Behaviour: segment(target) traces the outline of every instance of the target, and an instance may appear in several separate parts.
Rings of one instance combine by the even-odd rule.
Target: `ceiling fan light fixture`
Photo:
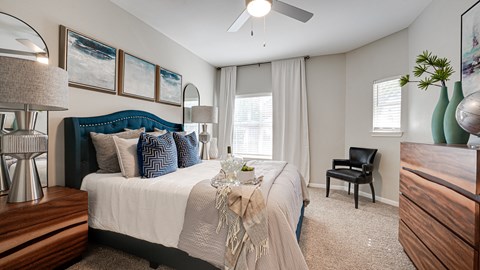
[[[262,17],[266,15],[270,12],[272,4],[272,0],[246,0],[247,10],[250,15],[256,17]]]

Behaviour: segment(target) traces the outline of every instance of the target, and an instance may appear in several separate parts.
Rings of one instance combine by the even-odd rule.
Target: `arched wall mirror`
[[[37,31],[25,22],[11,15],[0,12],[0,55],[4,56],[24,59],[41,62],[41,63],[48,64],[49,51],[47,46],[43,39]],[[13,111],[4,110],[0,108],[0,133],[5,133],[10,132],[16,129],[16,125],[15,116]],[[46,153],[39,156],[35,159],[41,183],[44,187],[48,186],[47,165],[47,155]],[[48,134],[48,111],[43,111],[38,113],[35,129],[40,132]],[[11,180],[16,166],[16,160],[9,156],[2,156],[2,162],[5,170],[1,170],[1,173],[8,173]],[[2,186],[0,183],[0,191],[4,191]],[[0,175],[0,180],[5,176]]]
[[[190,132],[195,131],[198,136],[199,132],[199,124],[197,123],[192,123],[191,120],[191,107],[194,106],[199,106],[200,104],[200,97],[199,92],[196,86],[192,84],[187,84],[184,89],[183,98],[183,107],[184,112],[183,116],[184,128],[185,131]]]

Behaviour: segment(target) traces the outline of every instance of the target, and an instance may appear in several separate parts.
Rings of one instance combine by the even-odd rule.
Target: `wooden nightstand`
[[[7,196],[0,196],[0,269],[51,269],[65,264],[74,259],[79,258],[86,249],[88,240],[88,207],[87,192],[63,187],[44,188],[44,196],[41,200],[21,203],[7,203]]]

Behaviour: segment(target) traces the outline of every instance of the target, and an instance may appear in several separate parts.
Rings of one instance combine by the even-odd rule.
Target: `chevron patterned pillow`
[[[153,136],[149,134],[141,133],[137,146],[139,168],[140,176],[148,178],[152,178],[167,174],[176,171],[178,162],[177,159],[177,152],[174,139],[173,138],[172,133],[168,133],[158,136]]]
[[[197,164],[201,162],[199,155],[199,146],[196,134],[195,132],[190,133],[186,135],[179,134],[178,132],[174,132],[173,136],[176,145],[178,158],[178,167],[181,168],[189,167],[193,165]]]

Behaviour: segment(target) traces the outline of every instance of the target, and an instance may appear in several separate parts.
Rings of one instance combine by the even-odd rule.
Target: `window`
[[[272,97],[270,93],[265,95],[260,95],[236,96],[235,103],[233,142],[233,152],[246,158],[272,159]]]
[[[401,88],[399,82],[399,78],[392,78],[373,82],[373,134],[397,135],[401,137]]]
[[[196,132],[197,137],[198,137],[199,131],[199,124],[197,123],[184,123],[184,131],[187,133]],[[184,103],[184,111],[186,107],[187,108],[190,108],[194,106],[198,106],[199,105],[199,101],[197,100],[185,100]],[[190,113],[191,115],[191,110]],[[190,117],[191,119],[191,116]]]

